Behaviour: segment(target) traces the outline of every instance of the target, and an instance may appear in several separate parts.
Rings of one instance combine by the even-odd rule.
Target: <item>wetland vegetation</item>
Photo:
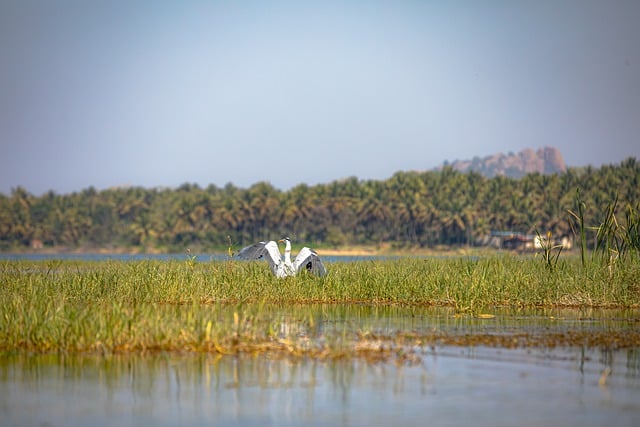
[[[183,261],[4,261],[0,263],[0,351],[117,353],[167,351],[229,354],[266,352],[273,355],[329,358],[358,356],[410,360],[416,347],[435,345],[487,345],[504,347],[538,345],[600,345],[623,348],[640,346],[637,309],[640,305],[640,263],[619,261],[614,267],[595,261],[582,264],[579,257],[560,258],[553,269],[549,269],[542,258],[502,255],[482,258],[425,258],[411,257],[385,260],[330,263],[330,273],[324,278],[307,275],[279,279],[272,276],[264,262],[221,261],[197,262],[190,256]],[[398,307],[419,311],[427,307],[445,307],[449,311],[445,317],[496,320],[496,310],[552,309],[561,307],[635,309],[623,329],[545,334],[517,331],[505,334],[460,332],[438,327],[422,329],[402,328],[382,331],[362,324],[327,329],[329,323],[344,310],[357,315],[358,306],[364,309]]]

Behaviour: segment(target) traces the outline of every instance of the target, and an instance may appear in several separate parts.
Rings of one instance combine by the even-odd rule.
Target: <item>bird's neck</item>
[[[291,245],[289,241],[287,241],[289,240],[285,241],[285,250],[284,254],[285,258],[285,262],[291,263]]]

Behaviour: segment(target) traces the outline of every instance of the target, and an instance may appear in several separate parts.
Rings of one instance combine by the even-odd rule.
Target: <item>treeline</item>
[[[400,172],[385,180],[360,180],[353,178],[312,186],[302,184],[283,192],[265,182],[256,183],[246,190],[229,184],[221,188],[214,185],[203,188],[193,184],[185,184],[176,189],[118,188],[98,191],[92,187],[72,194],[57,194],[51,191],[41,196],[35,196],[19,186],[8,195],[0,194],[0,250],[18,250],[36,246],[74,248],[133,248],[182,251],[188,248],[211,250],[226,247],[230,239],[236,247],[250,242],[289,235],[298,242],[324,246],[389,243],[400,246],[427,246],[473,244],[494,230],[507,230],[528,233],[551,233],[555,236],[572,235],[568,210],[578,211],[576,196],[578,190],[584,203],[584,217],[588,224],[597,225],[605,208],[615,201],[621,219],[628,204],[637,209],[640,198],[640,167],[635,158],[629,158],[619,164],[600,167],[570,168],[565,173],[554,175],[529,174],[519,179],[500,177],[488,179],[477,173],[459,173],[450,168],[427,172]]]

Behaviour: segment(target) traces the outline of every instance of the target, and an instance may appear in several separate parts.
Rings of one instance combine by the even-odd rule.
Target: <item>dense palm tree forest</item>
[[[597,225],[604,207],[614,204],[619,218],[624,218],[625,210],[631,208],[637,212],[640,201],[640,167],[635,158],[629,158],[619,164],[600,167],[569,168],[565,173],[552,175],[530,174],[516,180],[500,176],[489,179],[477,173],[461,173],[449,168],[426,172],[399,172],[386,180],[359,180],[355,177],[313,186],[301,184],[283,192],[263,181],[244,189],[228,184],[222,188],[213,185],[203,188],[193,184],[185,184],[176,189],[117,188],[98,191],[91,187],[73,194],[57,194],[51,191],[41,196],[34,196],[22,187],[14,188],[9,196],[0,194],[0,250],[6,251],[26,249],[35,246],[65,249],[121,248],[145,250],[182,251],[187,247],[213,251],[227,246],[229,240],[235,245],[287,235],[298,241],[324,246],[391,244],[397,247],[430,247],[442,245],[473,245],[493,230],[510,230],[525,233],[551,233],[555,236],[572,235],[571,211],[578,212],[578,203],[583,206],[586,225]]]

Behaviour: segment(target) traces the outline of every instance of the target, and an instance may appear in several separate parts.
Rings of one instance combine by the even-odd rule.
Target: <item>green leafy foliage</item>
[[[623,233],[625,247],[638,247],[637,208],[640,197],[640,166],[633,157],[616,166],[570,168],[565,173],[553,175],[530,174],[518,179],[499,177],[488,179],[477,173],[460,173],[450,168],[427,172],[399,172],[385,181],[348,179],[312,186],[301,184],[284,192],[263,181],[243,190],[229,183],[222,188],[212,185],[204,188],[187,183],[176,189],[115,188],[99,191],[89,188],[77,193],[60,195],[50,192],[36,197],[22,188],[15,188],[9,196],[0,194],[0,250],[20,250],[31,247],[125,249],[169,251],[224,250],[267,238],[289,235],[298,241],[316,246],[373,245],[385,243],[398,247],[410,246],[473,245],[494,230],[509,230],[530,234],[537,230],[549,231],[555,236],[572,236],[574,226],[583,253],[611,237],[606,232],[613,224],[605,225],[596,240],[597,229],[584,222],[585,218],[593,220],[618,197],[608,220],[627,217],[627,223],[636,225]],[[608,241],[609,248],[619,250],[614,241]]]

